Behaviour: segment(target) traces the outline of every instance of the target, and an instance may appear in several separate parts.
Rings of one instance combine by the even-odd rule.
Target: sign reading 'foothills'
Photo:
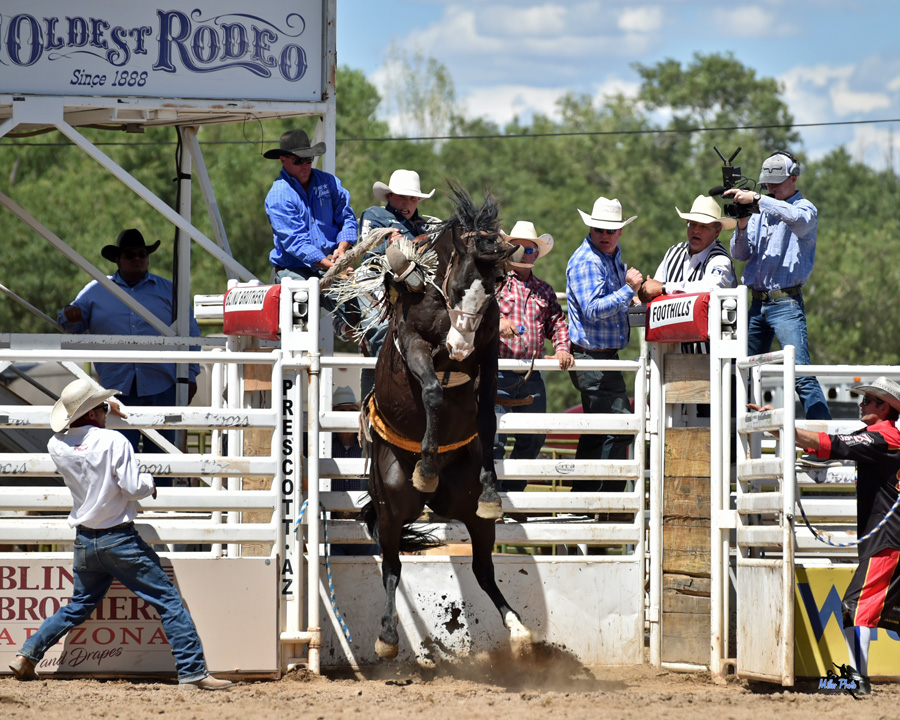
[[[46,0],[5,0],[0,6],[0,93],[54,95],[289,101],[318,101],[322,99],[324,25],[322,0],[268,0],[250,4],[227,0],[172,0],[164,5],[81,0],[54,3]]]

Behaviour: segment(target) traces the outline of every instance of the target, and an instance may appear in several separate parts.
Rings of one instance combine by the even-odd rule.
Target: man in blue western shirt
[[[325,143],[311,145],[306,131],[299,129],[282,134],[278,148],[264,152],[264,158],[280,160],[282,169],[266,197],[265,208],[274,236],[274,248],[268,256],[276,271],[276,281],[286,276],[305,280],[315,276],[321,277],[357,240],[358,224],[350,202],[350,196],[335,176],[311,167],[315,157],[325,153]],[[331,299],[322,295],[322,307],[338,314],[345,323],[352,326],[358,322],[358,312],[344,306],[337,308]]]
[[[737,204],[759,203],[759,213],[739,220],[731,241],[731,253],[734,260],[747,261],[741,281],[751,289],[753,298],[749,313],[748,350],[750,356],[770,352],[773,337],[777,337],[781,346],[794,345],[796,352],[796,364],[810,365],[805,311],[802,288],[809,278],[813,268],[817,233],[817,208],[797,191],[796,186],[801,167],[798,160],[788,152],[778,151],[764,161],[758,183],[768,190],[768,195],[735,188],[725,191]],[[807,419],[831,419],[824,394],[816,378],[811,376],[797,376],[795,385]]]
[[[119,235],[115,245],[106,245],[101,250],[101,256],[117,265],[117,272],[108,278],[139,302],[167,325],[171,325],[176,318],[173,282],[149,272],[150,255],[158,249],[160,241],[147,245],[141,232],[134,228],[123,230]],[[71,333],[88,333],[96,335],[160,335],[157,330],[95,280],[84,287],[73,302],[60,311],[58,319],[64,331]],[[125,406],[176,406],[176,365],[171,363],[120,363],[98,362],[93,365],[104,387],[120,390]],[[190,364],[188,377],[181,379],[188,383],[188,403],[197,391],[196,377],[200,371],[199,364]],[[139,430],[122,430],[137,452],[140,435]],[[142,452],[153,453],[162,452],[157,444],[144,436]],[[199,336],[201,332],[189,308],[191,336]],[[174,430],[159,431],[170,442],[174,441]]]
[[[627,267],[622,259],[619,243],[623,228],[634,220],[636,216],[623,220],[622,206],[618,200],[601,197],[596,200],[590,216],[579,209],[583,222],[590,228],[587,236],[569,259],[566,270],[569,331],[572,353],[575,359],[618,359],[618,351],[627,347],[630,337],[628,310],[643,281],[643,275],[636,269]],[[631,413],[631,408],[624,377],[620,371],[576,371],[569,374],[573,384],[581,392],[584,413]],[[625,435],[581,434],[575,458],[626,459],[630,437]],[[623,481],[591,481],[582,483],[578,489],[589,491],[617,491],[625,489]]]

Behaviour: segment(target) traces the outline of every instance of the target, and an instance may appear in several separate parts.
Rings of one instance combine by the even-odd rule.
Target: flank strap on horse
[[[386,422],[378,413],[374,395],[370,395],[368,406],[368,415],[369,423],[379,436],[387,442],[405,451],[416,453],[421,453],[421,441],[416,441],[403,437],[391,429]],[[477,432],[470,437],[455,443],[439,446],[437,452],[444,453],[459,449],[467,445],[477,437]]]
[[[351,634],[337,605],[335,587],[333,581],[330,559],[330,544],[328,539],[327,528],[328,524],[326,519],[323,519],[323,537],[325,552],[326,571],[329,589],[329,597],[333,612],[348,642],[352,642]],[[308,506],[308,500],[305,500],[301,508],[295,525],[303,524]],[[320,510],[324,511],[324,506],[320,504]]]

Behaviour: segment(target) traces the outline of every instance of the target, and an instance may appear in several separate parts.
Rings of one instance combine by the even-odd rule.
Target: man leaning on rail
[[[141,231],[132,228],[121,231],[114,245],[106,245],[100,250],[103,258],[117,265],[118,270],[108,278],[122,290],[144,306],[167,326],[175,322],[176,310],[173,284],[165,278],[149,272],[150,256],[160,247],[160,241],[147,245]],[[172,406],[176,404],[176,383],[188,383],[188,403],[197,391],[196,378],[200,371],[200,364],[190,363],[188,378],[177,379],[175,363],[96,362],[94,365],[101,385],[121,390],[121,399],[126,406]],[[96,335],[160,335],[158,331],[94,279],[83,288],[73,302],[59,312],[59,322],[67,333],[88,333]],[[122,432],[137,452],[141,436],[139,430],[128,430]],[[142,452],[157,453],[163,452],[156,443],[144,436]],[[200,336],[200,329],[189,309],[190,315],[190,336]],[[161,430],[160,434],[172,443],[175,439],[175,430]]]

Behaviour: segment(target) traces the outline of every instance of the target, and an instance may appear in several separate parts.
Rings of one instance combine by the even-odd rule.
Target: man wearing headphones
[[[741,281],[752,290],[752,303],[749,313],[748,352],[752,355],[770,352],[773,336],[783,346],[792,345],[796,348],[796,365],[810,365],[802,287],[808,280],[813,269],[817,230],[817,208],[797,191],[796,186],[801,167],[797,158],[785,151],[777,151],[764,161],[758,183],[768,191],[767,195],[745,189],[730,188],[723,194],[740,204],[758,203],[760,213],[737,220],[737,227],[732,237],[730,247],[733,260],[747,261]],[[824,394],[816,378],[811,376],[796,377],[796,389],[804,408],[806,419],[831,419]]]

